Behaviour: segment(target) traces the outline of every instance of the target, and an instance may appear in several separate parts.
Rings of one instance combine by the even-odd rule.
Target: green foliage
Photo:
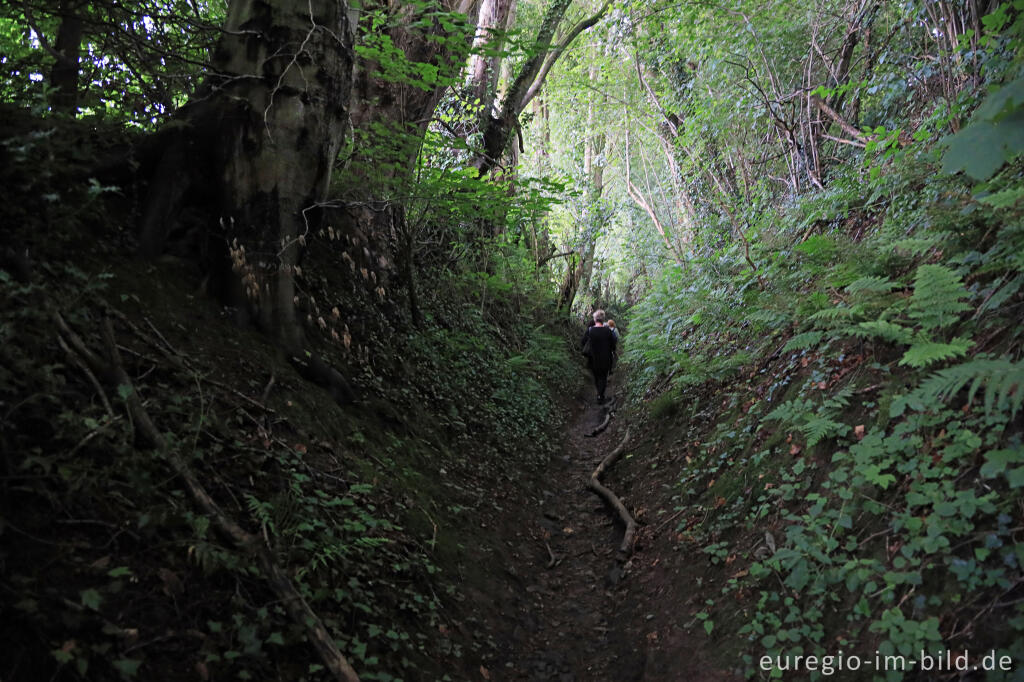
[[[987,97],[975,112],[970,123],[963,129],[948,139],[948,148],[943,159],[943,171],[950,172],[965,170],[968,175],[976,180],[989,180],[997,170],[1024,150],[1024,78],[1019,78],[1000,87]]]
[[[219,35],[219,28],[226,14],[226,4],[220,0],[145,0],[127,5],[115,2],[72,3],[65,6],[5,4],[0,10],[0,52],[6,56],[0,64],[0,101],[22,107],[37,106],[42,113],[50,110],[57,90],[48,82],[55,61],[54,48],[65,15],[78,17],[82,27],[78,107],[81,115],[95,119],[114,119],[149,128],[172,113],[199,85],[203,77],[203,68]]]
[[[965,363],[941,370],[923,381],[914,393],[914,398],[923,406],[949,401],[964,388],[968,387],[967,404],[972,403],[980,390],[984,387],[984,404],[986,413],[1007,412],[1014,418],[1024,403],[1024,363],[1014,362],[1004,358],[977,357]]]
[[[842,226],[821,211],[823,204],[844,211],[857,200],[852,189],[843,202],[826,203],[817,195],[799,201],[775,229],[794,239],[751,244],[752,257],[762,265],[760,284],[739,268],[740,247],[725,248],[714,258],[696,259],[686,281],[671,269],[637,307],[629,354],[644,366],[637,395],[656,390],[673,376],[672,403],[715,405],[714,411],[667,419],[715,455],[680,465],[679,490],[697,509],[712,509],[700,528],[680,536],[715,558],[722,546],[752,547],[735,553],[750,573],[726,585],[743,604],[744,616],[714,607],[701,611],[714,625],[717,645],[748,657],[747,675],[755,675],[760,655],[827,654],[839,640],[845,652],[863,650],[905,655],[949,646],[955,620],[984,623],[966,646],[1017,652],[1024,637],[1024,621],[1013,606],[1004,612],[987,607],[1012,590],[1024,551],[1013,529],[1024,481],[1019,414],[1024,403],[1020,357],[1021,258],[1020,205],[1013,197],[1021,185],[1021,166],[1012,164],[981,186],[965,187],[962,180],[934,173],[935,154],[926,149],[892,157],[889,169],[866,190],[884,196],[861,216],[869,225],[855,244],[837,227],[789,257],[772,258],[768,251],[798,242],[811,211],[822,224]],[[701,374],[699,391],[675,377],[720,356],[744,359],[733,375],[717,378]],[[716,507],[718,494],[735,504]],[[735,488],[750,494],[726,497]]]
[[[912,344],[900,360],[900,364],[918,368],[926,367],[939,362],[966,355],[973,342],[964,338],[956,338],[947,343],[943,343],[926,340]]]
[[[958,275],[947,267],[935,264],[925,264],[918,267],[914,283],[914,290],[907,313],[908,317],[919,323],[926,330],[942,329],[956,321],[961,313],[973,308],[961,299],[969,297]]]

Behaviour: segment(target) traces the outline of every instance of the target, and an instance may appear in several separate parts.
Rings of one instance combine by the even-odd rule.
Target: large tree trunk
[[[382,65],[364,59],[357,64],[353,90],[352,122],[354,142],[352,153],[346,158],[345,183],[340,196],[343,210],[332,212],[331,219],[340,232],[357,271],[371,274],[363,279],[371,289],[392,291],[397,286],[405,289],[412,318],[418,322],[420,315],[416,297],[415,237],[405,219],[407,198],[413,192],[416,165],[422,142],[446,87],[445,80],[462,74],[472,42],[480,0],[442,0],[441,7],[463,21],[466,39],[461,52],[455,50],[444,25],[430,15],[437,9],[403,0],[371,0],[363,3],[363,20],[372,21],[382,13],[386,19],[380,29],[408,61],[432,65],[440,75],[435,87],[423,87],[382,75]],[[377,34],[366,33],[370,47]]]
[[[500,52],[504,43],[504,32],[508,29],[515,12],[515,0],[483,0],[479,13],[476,36],[472,47],[479,52],[471,56],[468,72],[468,79],[471,96],[480,102],[482,122],[490,117],[497,91],[498,81],[502,60]]]
[[[186,128],[167,131],[163,154],[152,177],[140,227],[140,252],[148,257],[159,255],[184,203],[194,200],[208,210],[207,263],[210,293],[244,312],[278,342],[303,376],[327,387],[335,398],[343,402],[353,397],[348,381],[319,357],[307,350],[302,326],[297,316],[295,277],[307,235],[314,231],[348,117],[354,54],[345,0],[231,0],[222,38],[213,54],[211,73],[198,97],[178,113]]]
[[[309,211],[324,199],[344,127],[352,81],[353,50],[345,0],[231,0],[224,34],[214,54],[213,106],[221,118],[217,149],[223,233],[235,272],[241,276],[249,300],[256,306],[261,326],[291,349],[299,349],[303,342],[301,326],[296,318],[294,277],[304,241],[311,228]]]

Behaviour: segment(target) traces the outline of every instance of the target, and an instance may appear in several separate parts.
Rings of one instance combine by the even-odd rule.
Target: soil
[[[581,383],[571,402],[562,456],[552,460],[517,504],[510,505],[492,527],[505,538],[499,558],[502,576],[494,577],[488,593],[468,587],[466,606],[477,605],[479,623],[496,644],[497,655],[480,668],[474,679],[582,682],[591,680],[621,682],[675,680],[714,681],[742,678],[713,668],[702,650],[711,642],[691,613],[699,610],[697,593],[678,581],[684,577],[678,563],[686,560],[675,543],[664,542],[654,545],[655,552],[637,551],[624,566],[615,559],[625,531],[614,512],[586,486],[595,467],[622,441],[626,419],[618,413],[607,430],[593,438],[587,436],[602,420],[605,412],[595,402],[591,385]],[[603,480],[634,511],[617,470],[629,468],[620,460]],[[618,404],[623,404],[622,387],[610,387],[609,394],[618,393]],[[704,556],[691,557],[696,563]]]

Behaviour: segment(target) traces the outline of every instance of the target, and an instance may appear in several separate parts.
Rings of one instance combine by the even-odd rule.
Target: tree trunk
[[[353,87],[352,123],[354,148],[346,163],[341,199],[344,209],[332,212],[331,218],[346,243],[355,247],[347,252],[361,273],[364,269],[373,275],[365,281],[370,288],[391,289],[390,281],[395,278],[406,288],[409,309],[414,322],[422,318],[416,300],[415,235],[405,219],[406,201],[413,191],[416,165],[423,139],[445,90],[444,80],[462,73],[471,46],[479,0],[443,0],[440,8],[463,16],[466,39],[461,51],[450,51],[453,43],[440,39],[449,37],[441,23],[429,18],[436,8],[403,0],[387,2],[372,0],[363,4],[363,17],[369,21],[382,12],[386,18],[383,24],[389,41],[408,61],[431,65],[439,71],[437,85],[425,88],[381,76],[379,64],[366,60],[358,62]]]
[[[79,67],[83,24],[78,12],[78,3],[74,0],[61,0],[58,13],[62,18],[54,46],[56,61],[50,73],[50,85],[57,89],[53,102],[54,111],[72,114],[77,112],[79,97]]]
[[[468,72],[470,96],[480,101],[481,109],[481,120],[486,121],[490,115],[497,90],[499,73],[502,60],[500,53],[504,43],[504,33],[508,28],[510,19],[514,14],[515,0],[483,0],[479,13],[476,36],[472,47],[479,52],[471,56]]]
[[[489,113],[483,136],[484,150],[473,162],[473,166],[477,168],[481,177],[497,165],[509,142],[510,138],[516,127],[523,97],[540,72],[558,26],[571,3],[571,0],[554,0],[545,14],[536,39],[535,53],[528,57],[506,94],[499,114],[495,116]]]
[[[220,120],[216,159],[221,193],[220,218],[231,266],[242,279],[248,299],[255,305],[261,326],[293,350],[301,349],[303,338],[294,303],[296,270],[305,239],[312,229],[310,211],[324,199],[346,118],[352,79],[353,51],[345,0],[231,0],[222,38],[214,54],[213,103]]]

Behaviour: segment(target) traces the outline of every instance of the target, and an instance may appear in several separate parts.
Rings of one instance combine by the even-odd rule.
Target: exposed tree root
[[[624,453],[630,439],[630,431],[628,427],[620,445],[603,459],[591,475],[588,487],[608,503],[617,513],[619,517],[625,525],[625,533],[617,552],[616,559],[620,564],[625,562],[629,557],[632,551],[633,540],[637,530],[636,522],[618,496],[601,484],[600,478]],[[613,581],[617,580],[617,576]]]
[[[616,404],[616,400],[614,397],[603,406],[604,420],[590,432],[584,435],[587,437],[593,437],[603,432],[609,426]]]
[[[305,629],[307,637],[334,678],[343,682],[359,682],[358,675],[338,649],[326,627],[297,590],[289,578],[276,563],[271,551],[259,535],[248,532],[227,515],[212,498],[187,464],[167,443],[152,420],[123,365],[109,317],[104,318],[103,333],[108,359],[103,360],[85,345],[80,336],[70,329],[59,313],[54,313],[54,318],[61,333],[71,347],[91,370],[109,384],[129,387],[126,401],[139,444],[156,449],[184,482],[195,503],[210,519],[216,528],[232,542],[239,551],[255,557],[269,585],[285,607],[293,621]]]

